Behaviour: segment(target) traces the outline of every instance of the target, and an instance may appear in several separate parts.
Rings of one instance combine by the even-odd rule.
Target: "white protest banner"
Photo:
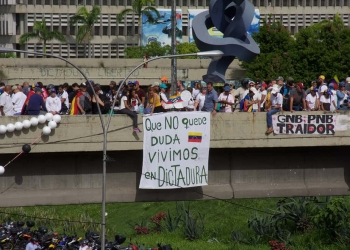
[[[210,139],[210,112],[167,112],[169,113],[155,114],[143,117],[144,142],[143,145],[143,166],[139,189],[167,189],[184,188],[208,185],[208,166]]]
[[[291,115],[273,115],[272,118],[273,124],[274,134],[304,134],[327,135],[334,135],[337,129],[336,124],[337,119],[337,115],[330,114],[318,115],[301,115],[293,114]]]

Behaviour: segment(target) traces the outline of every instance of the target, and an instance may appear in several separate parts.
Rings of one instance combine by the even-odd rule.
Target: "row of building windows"
[[[22,4],[29,5],[48,5],[46,6],[55,5],[90,5],[113,6],[123,6],[127,7],[132,5],[133,0],[0,0],[0,5]],[[258,7],[266,7],[270,6],[275,7],[282,7],[313,6],[317,7],[324,6],[350,6],[350,0],[252,0],[253,4]],[[179,7],[208,7],[211,0],[176,0],[176,5]],[[155,6],[162,7],[167,7],[171,6],[172,0],[155,0]]]
[[[76,35],[79,27],[69,25],[69,14],[45,14],[29,13],[24,15],[23,29],[21,29],[19,20],[19,16],[24,14],[0,14],[0,35],[21,35],[20,30],[24,30],[24,33],[33,32],[33,26],[36,21],[42,21],[42,18],[45,18],[47,26],[51,28],[51,30],[57,30],[61,32],[65,35]],[[114,14],[102,14],[100,17],[100,22],[95,25],[92,34],[98,36],[133,36],[140,33],[136,16],[132,15],[127,15],[123,22],[118,23]],[[332,19],[334,15],[324,14],[287,14],[289,15],[281,14],[272,15],[273,21],[279,21],[294,34],[300,29],[294,27],[306,27],[327,19]],[[183,36],[188,36],[189,32],[189,25],[188,14],[182,14],[182,28]],[[346,26],[350,26],[350,13],[341,15],[343,21]],[[260,16],[261,20],[268,17],[268,15],[261,14]]]
[[[126,47],[135,46],[134,44],[90,44],[90,50],[88,45],[64,44],[47,44],[46,48],[48,53],[57,55],[61,56],[65,58],[88,58],[90,53],[91,58],[122,58],[125,56],[124,51]],[[40,51],[43,51],[42,44],[35,44],[29,43],[25,45],[27,50]],[[38,56],[28,54],[28,58],[33,58]]]

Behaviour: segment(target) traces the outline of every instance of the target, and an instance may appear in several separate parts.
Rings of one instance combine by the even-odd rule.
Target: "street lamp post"
[[[105,225],[106,225],[105,221],[106,217],[105,213],[106,197],[106,164],[108,160],[107,157],[107,135],[112,115],[112,112],[108,116],[106,124],[103,119],[101,111],[99,105],[97,105],[98,110],[101,124],[103,132],[103,162],[102,185],[102,206],[101,239],[101,250],[105,250]],[[186,56],[203,56],[210,57],[215,60],[219,59],[223,56],[223,52],[218,50],[214,50],[212,51],[200,52],[194,53],[175,55],[160,56],[152,58],[140,64],[130,71],[126,77],[122,81],[119,86],[117,93],[119,93],[122,87],[128,78],[140,67],[149,62],[160,59],[181,57]],[[85,79],[90,85],[92,89],[94,95],[97,101],[97,95],[91,83],[87,77],[80,68],[66,59],[62,57],[51,54],[48,54],[39,52],[20,50],[13,49],[0,47],[0,53],[6,53],[13,52],[31,54],[53,57],[64,61],[73,67],[78,70]],[[116,102],[117,98],[114,98],[113,103],[111,109],[113,112]]]

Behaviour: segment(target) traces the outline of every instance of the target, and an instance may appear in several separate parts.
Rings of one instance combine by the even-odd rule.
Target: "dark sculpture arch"
[[[248,0],[211,0],[209,10],[196,15],[192,22],[192,29],[195,42],[200,51],[220,50],[225,54],[222,58],[218,60],[213,59],[208,68],[207,75],[203,75],[203,80],[207,82],[211,81],[216,83],[225,82],[225,74],[227,69],[234,59],[237,57],[244,61],[250,61],[254,59],[254,57],[260,53],[260,49],[256,43],[247,32],[248,29],[254,17],[255,10],[253,4]],[[208,34],[208,29],[215,27],[224,34],[222,38],[213,37]]]

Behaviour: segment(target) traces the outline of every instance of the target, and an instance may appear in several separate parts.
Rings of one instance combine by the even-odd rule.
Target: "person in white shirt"
[[[271,92],[271,96],[270,99],[271,103],[271,107],[267,109],[267,124],[268,128],[266,132],[266,136],[267,135],[273,132],[272,119],[272,115],[274,115],[276,113],[281,111],[281,109],[283,102],[283,97],[281,93],[280,94],[278,88],[273,88]]]
[[[314,111],[318,110],[319,104],[319,98],[317,90],[315,87],[311,87],[310,89],[310,93],[306,96],[306,102],[307,110],[310,111]]]
[[[198,82],[196,82],[195,81],[194,86],[192,93],[192,96],[195,101],[196,99],[196,98],[200,92],[201,86],[202,85]]]
[[[11,97],[14,109],[14,116],[18,116],[21,115],[22,108],[27,98],[27,96],[21,91],[20,90],[17,86],[13,86],[12,89],[13,93],[12,97]]]
[[[0,115],[3,116],[13,116],[14,111],[13,106],[12,100],[10,95],[12,88],[10,85],[6,85],[3,92],[0,97]]]
[[[61,110],[61,101],[59,97],[57,97],[56,93],[56,89],[52,87],[50,95],[46,100],[46,107],[47,111],[53,114],[59,114]]]
[[[335,111],[337,110],[337,105],[338,101],[337,100],[337,96],[334,84],[332,83],[331,82],[328,86],[329,90],[332,92],[331,99],[331,104],[330,111],[334,112]]]
[[[319,87],[318,92],[320,98],[328,88],[326,83],[325,81],[325,77],[324,75],[320,75],[317,81]]]
[[[68,94],[65,89],[64,91],[64,87],[65,86],[61,85],[58,87],[58,91],[57,95],[58,97],[61,101],[61,109],[60,113],[63,114],[67,114],[69,109],[69,101]]]
[[[264,111],[264,107],[267,95],[267,85],[264,81],[261,85],[259,92],[260,94],[260,111]]]
[[[224,88],[224,92],[221,93],[218,98],[218,102],[221,103],[220,112],[228,112],[228,113],[232,112],[232,106],[234,103],[234,98],[230,93],[230,88],[229,86],[225,86]]]
[[[204,87],[202,87],[201,91],[197,96],[195,103],[195,110],[200,110],[198,111],[202,110],[202,109],[204,105],[206,94],[206,88]]]
[[[257,92],[253,97],[253,99],[254,103],[252,108],[252,112],[260,112],[261,96],[259,86],[259,82],[256,82],[254,85],[257,90]]]

